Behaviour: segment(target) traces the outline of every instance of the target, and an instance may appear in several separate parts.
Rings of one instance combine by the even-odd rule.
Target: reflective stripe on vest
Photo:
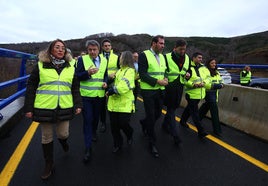
[[[53,69],[43,68],[43,64],[42,62],[38,62],[39,72],[40,81],[36,92],[36,96],[35,100],[34,105],[35,108],[44,109],[54,109],[58,107],[63,108],[69,108],[73,107],[73,98],[71,90],[74,73],[75,69],[73,66],[67,67],[65,67],[59,75],[55,69]]]
[[[159,80],[160,80],[164,79],[164,75],[166,70],[166,65],[164,57],[162,54],[159,54],[159,58],[160,64],[158,64],[158,62],[156,58],[152,52],[153,51],[147,50],[143,52],[146,56],[148,63],[148,67],[147,72],[150,76]],[[152,86],[142,80],[141,79],[140,85],[141,89],[153,90],[160,89],[165,89],[165,87],[158,84],[157,84],[154,86]]]
[[[88,97],[104,97],[105,91],[102,87],[104,81],[104,77],[107,66],[107,61],[105,57],[101,56],[100,57],[100,64],[99,69],[97,73],[92,75],[90,79],[84,81],[80,81],[80,90],[81,96]],[[92,66],[96,67],[94,63],[89,56],[90,55],[83,55],[82,58],[85,70]]]
[[[167,73],[168,75],[168,81],[171,82],[173,82],[180,74],[180,81],[183,85],[184,83],[184,77],[186,73],[189,68],[190,64],[190,62],[189,58],[187,54],[185,54],[185,60],[181,71],[178,66],[173,60],[171,54],[173,53],[169,53],[167,54],[166,55],[166,56],[169,68],[169,72]]]

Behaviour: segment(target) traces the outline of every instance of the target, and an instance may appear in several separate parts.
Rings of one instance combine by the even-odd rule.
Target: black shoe
[[[174,136],[173,139],[174,139],[174,143],[175,145],[179,145],[181,143],[181,139],[177,136]]]
[[[64,152],[68,152],[69,151],[69,147],[68,143],[66,143],[62,145]]]
[[[180,122],[180,125],[185,128],[189,128],[189,125],[188,124],[184,122]]]
[[[102,123],[100,127],[100,132],[104,133],[106,130],[106,123]]]
[[[115,147],[114,147],[112,151],[114,153],[116,153],[120,151],[121,149],[121,147],[117,147],[119,146]]]
[[[89,162],[91,158],[91,148],[86,148],[84,158],[83,160],[85,164],[86,163]]]
[[[146,135],[147,137],[147,131],[145,125],[144,120],[140,120],[140,123],[142,127],[142,131],[145,137]]]
[[[133,140],[132,136],[131,138],[127,139],[127,143],[130,147],[131,144],[132,146]]]
[[[69,144],[67,143],[67,139],[58,139],[64,151],[64,152],[68,152],[69,150]]]
[[[161,127],[164,132],[168,134],[170,134],[170,132],[168,126],[166,124],[162,124],[162,127]]]
[[[158,158],[159,158],[159,154],[157,149],[155,145],[151,144],[150,146],[150,150],[153,156],[153,157]]]
[[[45,167],[41,176],[42,179],[45,180],[49,178],[53,172],[54,168],[54,166],[53,161],[47,161],[45,165]]]
[[[209,134],[204,131],[198,131],[198,136],[199,138],[203,138],[207,136]]]
[[[98,134],[94,133],[92,135],[92,140],[93,142],[97,142],[97,135]]]

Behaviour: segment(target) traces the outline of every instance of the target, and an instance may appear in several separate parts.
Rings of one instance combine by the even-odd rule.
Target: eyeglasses
[[[62,47],[58,45],[57,45],[53,47],[55,48],[53,49],[65,51],[67,49],[64,47]]]

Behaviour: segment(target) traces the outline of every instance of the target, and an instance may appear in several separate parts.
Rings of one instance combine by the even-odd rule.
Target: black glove
[[[110,87],[108,90],[108,94],[109,96],[115,94],[115,92],[113,88],[114,87]]]
[[[213,84],[213,89],[220,89],[224,86],[222,84]]]

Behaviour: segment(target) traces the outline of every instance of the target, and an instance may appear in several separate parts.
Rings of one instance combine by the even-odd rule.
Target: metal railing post
[[[26,65],[27,59],[23,58],[21,62],[20,72],[20,76],[18,77],[22,77],[26,75]],[[21,89],[25,88],[26,84],[26,81],[22,81],[18,83],[18,91],[23,90]]]

